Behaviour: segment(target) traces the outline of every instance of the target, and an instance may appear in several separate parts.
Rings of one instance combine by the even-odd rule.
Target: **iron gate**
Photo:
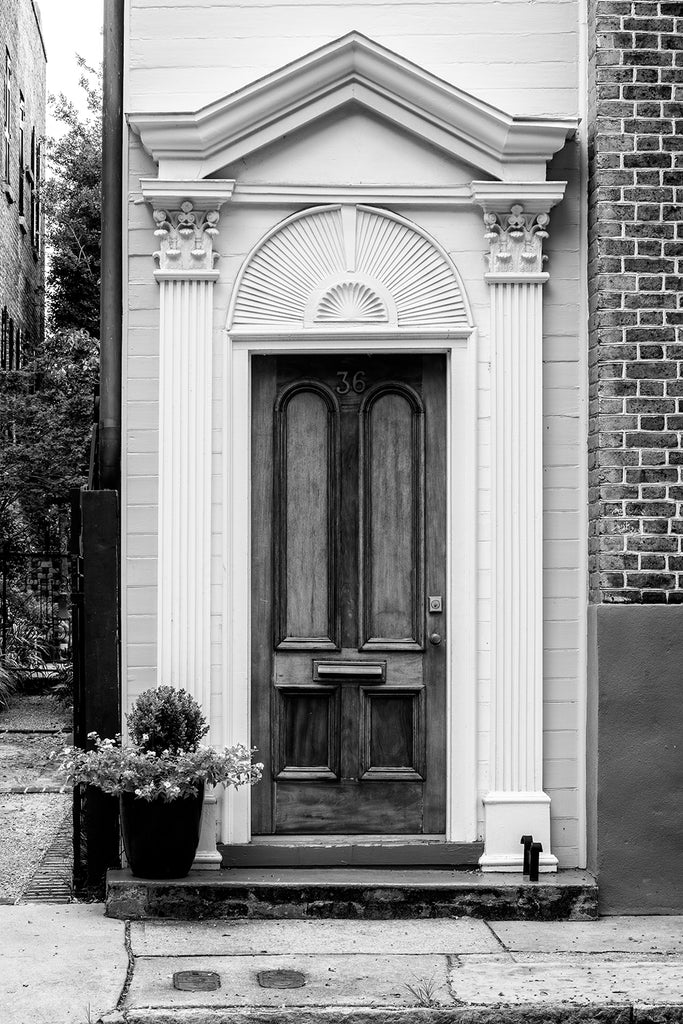
[[[69,664],[72,658],[71,595],[72,569],[72,554],[58,550],[35,551],[15,549],[5,542],[0,549],[0,653],[5,661],[11,662],[15,671],[38,676],[49,675]]]

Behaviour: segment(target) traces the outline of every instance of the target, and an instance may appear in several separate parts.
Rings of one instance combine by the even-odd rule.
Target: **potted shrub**
[[[94,747],[86,751],[69,746],[60,753],[59,770],[73,785],[87,784],[119,797],[123,842],[129,865],[134,875],[147,878],[183,878],[190,870],[199,841],[204,785],[239,786],[256,782],[261,776],[262,765],[253,763],[251,752],[241,744],[221,750],[199,745],[209,728],[198,704],[188,692],[168,686],[162,686],[143,692],[133,705],[127,720],[131,743],[122,745],[120,735],[112,739],[102,739],[95,732],[88,735]]]

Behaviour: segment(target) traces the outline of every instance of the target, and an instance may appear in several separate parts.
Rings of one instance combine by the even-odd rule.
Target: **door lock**
[[[429,612],[432,614],[442,613],[443,609],[443,604],[441,596],[429,596],[428,601]]]

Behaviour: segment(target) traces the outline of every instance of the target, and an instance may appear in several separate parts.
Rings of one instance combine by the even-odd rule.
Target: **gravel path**
[[[0,713],[0,794],[21,787],[31,786],[35,788],[61,788],[64,784],[64,779],[56,773],[56,762],[50,759],[51,752],[60,750],[71,738],[70,732],[62,732],[65,728],[70,730],[71,712],[65,709],[50,695],[20,695],[14,698],[10,708]],[[42,730],[56,730],[53,732],[28,732],[29,729]]]
[[[0,845],[0,903],[13,903],[18,899],[39,865],[42,858],[54,839],[66,814],[70,812],[72,796],[55,794],[37,795],[23,795],[5,794],[0,796],[0,834],[2,838]]]
[[[55,760],[50,760],[50,754],[61,749],[63,745],[62,735],[28,734],[11,733],[0,736],[0,792],[4,792],[11,788],[30,786],[47,787],[64,787],[64,778],[57,774]]]
[[[59,749],[71,739],[69,733],[62,730],[71,728],[71,713],[49,694],[37,695],[18,694],[12,701],[10,708],[0,712],[0,903],[14,903],[19,898],[39,866],[43,857],[55,838],[66,815],[71,813],[72,793],[23,794],[7,791],[17,787],[64,786],[64,780],[56,774],[54,763],[49,760],[50,751]],[[56,730],[51,733],[10,730]]]
[[[42,730],[64,730],[69,731],[71,727],[71,710],[67,709],[50,694],[31,695],[19,694],[13,698],[9,708],[0,712],[0,731],[19,729]]]

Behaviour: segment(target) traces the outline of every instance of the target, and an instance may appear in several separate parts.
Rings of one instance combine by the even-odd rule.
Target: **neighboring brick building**
[[[4,0],[0,7],[0,74],[3,84],[3,96],[0,111],[2,126],[2,145],[0,156],[0,303],[1,328],[0,370],[18,369],[27,364],[43,333],[44,307],[44,270],[40,194],[45,127],[46,93],[46,54],[41,30],[39,10],[35,0]]]
[[[617,907],[661,909],[681,903],[680,872],[674,867],[681,850],[680,798],[683,782],[680,751],[683,648],[683,609],[670,607],[683,603],[683,163],[683,3],[593,0],[590,9],[588,138],[589,142],[589,486],[590,490],[589,559],[590,602],[589,741],[588,747],[590,864],[602,876],[603,899]]]

